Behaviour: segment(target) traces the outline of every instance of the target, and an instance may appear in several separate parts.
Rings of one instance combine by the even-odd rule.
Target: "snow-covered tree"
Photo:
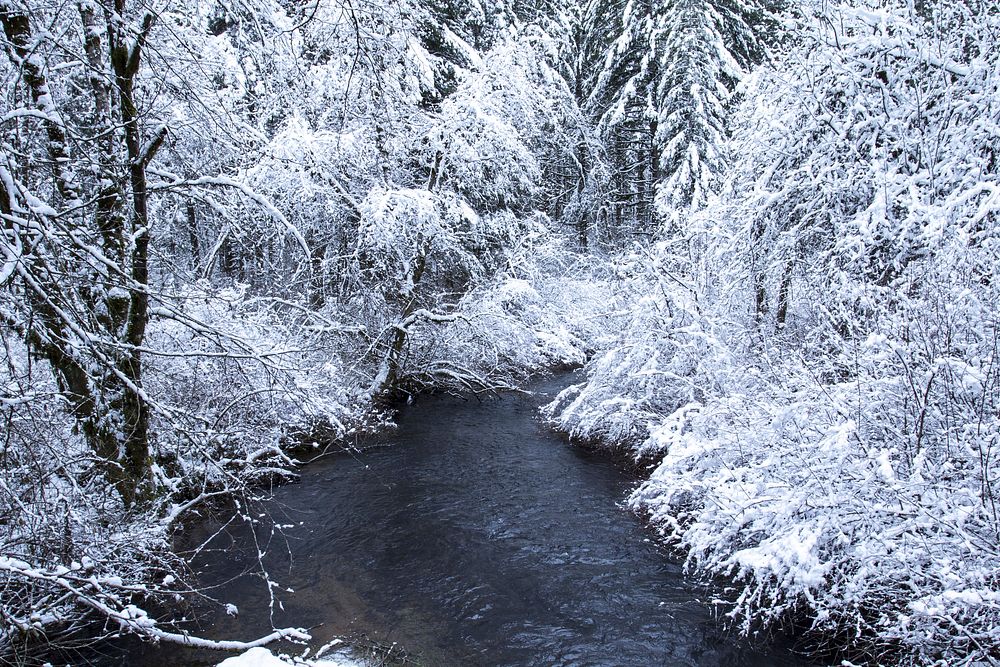
[[[181,512],[219,494],[242,492],[265,476],[284,475],[293,462],[275,444],[289,421],[337,420],[334,393],[329,402],[295,384],[295,372],[275,359],[291,357],[286,344],[246,321],[231,300],[184,282],[191,274],[177,265],[176,230],[182,229],[194,253],[208,234],[205,223],[215,216],[230,220],[238,206],[249,201],[300,250],[293,264],[305,265],[304,240],[281,213],[232,174],[241,154],[261,142],[247,88],[253,59],[281,29],[257,20],[254,49],[245,46],[241,62],[205,5],[193,2],[158,9],[120,0],[55,6],[32,2],[0,2],[4,51],[0,72],[4,81],[0,133],[0,249],[0,336],[4,341],[0,403],[7,426],[0,466],[0,490],[5,508],[0,533],[0,654],[85,630],[88,612],[101,618],[110,632],[132,632],[149,639],[185,642],[187,638],[159,625],[142,609],[150,599],[171,599],[182,587],[183,563],[169,553],[169,529]],[[251,420],[233,422],[248,404],[258,409]],[[260,7],[277,21],[283,17],[277,6]]]
[[[670,231],[658,227],[674,225],[691,208],[699,208],[717,185],[727,163],[725,154],[727,106],[735,85],[751,65],[764,59],[767,40],[775,38],[774,8],[759,3],[700,0],[677,0],[669,2],[643,2],[634,0],[623,5],[621,22],[612,40],[608,42],[602,70],[588,95],[587,107],[596,118],[615,167],[613,193],[608,215],[620,226],[647,233]],[[658,203],[658,216],[653,208],[654,197]]]
[[[0,167],[0,211],[4,215],[4,324],[26,338],[35,353],[46,359],[104,473],[115,486],[127,506],[150,497],[149,407],[143,389],[141,351],[150,317],[149,271],[151,226],[147,171],[167,136],[166,124],[142,110],[141,68],[149,38],[158,17],[149,12],[81,3],[74,21],[58,22],[74,41],[81,71],[64,76],[57,70],[64,57],[44,25],[59,18],[24,5],[5,3],[0,13],[10,66],[5,73],[8,82],[4,162]],[[119,19],[106,20],[113,10]]]
[[[655,40],[663,42],[658,52],[653,55],[661,60],[656,68],[660,78],[654,83],[653,102],[656,114],[654,140],[659,152],[656,163],[662,179],[658,182],[659,204],[665,215],[675,218],[688,210],[700,208],[716,189],[729,161],[725,151],[727,143],[727,107],[735,86],[750,66],[764,59],[764,38],[775,26],[774,18],[752,3],[706,2],[702,0],[676,0],[661,8],[657,21]]]

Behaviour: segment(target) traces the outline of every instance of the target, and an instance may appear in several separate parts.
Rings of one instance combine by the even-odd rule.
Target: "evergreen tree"
[[[738,81],[751,66],[765,57],[765,35],[774,34],[773,7],[754,2],[731,2],[724,0],[669,0],[663,3],[648,0],[626,2],[615,38],[608,41],[603,66],[586,103],[596,121],[615,167],[609,213],[616,227],[626,232],[652,233],[664,231],[652,208],[655,196],[661,217],[675,221],[689,209],[701,206],[725,167],[726,106]]]

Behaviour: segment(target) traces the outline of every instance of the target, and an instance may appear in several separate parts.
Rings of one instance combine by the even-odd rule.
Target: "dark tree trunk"
[[[768,312],[768,308],[766,290],[764,282],[764,275],[761,273],[754,273],[753,278],[754,304],[754,316],[755,322],[759,325],[762,323]]]
[[[785,266],[778,292],[778,300],[776,314],[776,326],[779,331],[785,327],[790,297],[792,274],[794,266],[792,261],[788,261]]]
[[[128,315],[123,338],[128,347],[121,355],[113,384],[119,385],[122,420],[122,465],[128,478],[134,482],[133,500],[144,501],[151,491],[149,476],[151,465],[148,436],[149,422],[149,407],[142,388],[142,367],[140,347],[144,340],[149,320],[148,265],[150,234],[146,169],[155,152],[166,138],[165,128],[144,148],[138,111],[134,95],[135,77],[139,69],[142,51],[155,19],[154,14],[146,13],[140,31],[130,46],[119,24],[113,20],[109,24],[111,59],[115,75],[121,121],[124,128],[130,186],[132,196],[131,235],[134,239],[131,250],[131,284],[128,290]],[[115,0],[115,11],[120,16],[124,14],[124,0]]]
[[[388,352],[383,362],[385,370],[382,382],[375,393],[379,395],[390,395],[398,388],[403,368],[403,353],[407,342],[408,332],[407,328],[403,325],[418,308],[418,301],[416,291],[425,270],[430,249],[430,243],[424,243],[419,250],[417,256],[414,260],[410,283],[412,287],[412,291],[402,308],[398,323],[393,332]]]
[[[324,260],[327,244],[314,241],[309,243],[310,249],[310,275],[309,304],[311,308],[317,310],[323,307],[326,301],[326,295],[325,293],[326,285],[324,265]]]
[[[193,201],[189,200],[185,202],[186,218],[193,265],[196,271],[201,261],[201,254],[200,239],[197,226],[197,217],[195,205]]]

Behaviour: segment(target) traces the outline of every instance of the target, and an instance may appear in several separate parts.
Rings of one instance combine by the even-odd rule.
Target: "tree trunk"
[[[149,322],[148,265],[150,234],[146,172],[147,166],[166,136],[165,128],[143,148],[140,119],[134,96],[135,77],[139,69],[143,47],[156,17],[147,12],[140,31],[130,46],[126,40],[120,25],[113,20],[109,24],[111,59],[115,75],[121,121],[124,128],[132,202],[131,284],[128,290],[128,316],[123,338],[128,347],[121,355],[117,373],[113,376],[120,385],[122,424],[122,463],[127,477],[135,483],[133,500],[143,501],[152,490],[149,478],[151,467],[148,438],[149,408],[142,389],[142,366],[140,349]],[[115,0],[116,14],[124,15],[124,0]]]
[[[403,352],[407,341],[408,331],[404,324],[418,308],[418,301],[416,295],[417,287],[426,268],[427,258],[430,251],[430,246],[429,242],[423,242],[413,263],[413,267],[410,279],[410,292],[399,317],[399,323],[395,327],[389,349],[382,365],[382,370],[373,392],[376,395],[388,395],[397,389],[402,373]]]
[[[768,311],[766,288],[766,273],[764,268],[760,266],[764,261],[765,252],[762,248],[763,244],[763,235],[759,224],[754,224],[750,231],[750,243],[749,254],[751,262],[750,267],[754,297],[754,320],[757,325],[761,324]]]
[[[793,270],[794,266],[790,259],[786,264],[779,288],[776,316],[776,328],[780,331],[785,327],[790,296],[790,290]]]
[[[586,251],[588,247],[589,219],[590,213],[586,208],[580,205],[582,202],[582,196],[586,190],[589,166],[589,147],[584,136],[580,146],[578,162],[579,164],[579,173],[577,183],[578,206],[581,210],[577,224],[577,233],[579,246],[582,251]]]
[[[325,290],[326,286],[324,266],[324,257],[326,253],[327,244],[318,242],[314,239],[309,243],[310,251],[310,273],[309,302],[310,308],[317,310],[321,309],[325,304],[326,298]]]
[[[767,305],[766,292],[764,284],[764,276],[759,273],[755,273],[753,277],[755,306],[754,311],[755,321],[759,324],[763,321],[768,309]]]
[[[191,249],[192,263],[196,272],[202,258],[201,257],[200,238],[198,233],[196,209],[193,200],[187,200],[185,203],[186,218]]]

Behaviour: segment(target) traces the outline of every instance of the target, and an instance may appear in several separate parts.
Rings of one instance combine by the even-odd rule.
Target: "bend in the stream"
[[[317,646],[335,636],[368,637],[383,644],[397,643],[426,665],[681,665],[746,667],[806,664],[784,647],[753,647],[725,633],[704,598],[705,591],[684,577],[679,565],[658,547],[640,521],[620,506],[637,479],[604,455],[573,447],[540,423],[536,410],[569,381],[563,376],[534,384],[535,395],[510,395],[478,401],[445,396],[424,398],[400,411],[397,428],[371,437],[364,453],[321,460],[304,469],[301,482],[277,489],[270,511],[279,523],[292,526],[270,541],[265,559],[282,603],[270,618],[268,594],[259,578],[241,576],[213,594],[240,607],[238,619],[218,613],[203,632],[220,637],[251,638],[276,626],[314,626]],[[225,548],[195,563],[207,586],[233,578],[257,555],[246,534],[224,535]],[[129,654],[123,664],[167,665],[208,664],[218,656],[147,650]]]

